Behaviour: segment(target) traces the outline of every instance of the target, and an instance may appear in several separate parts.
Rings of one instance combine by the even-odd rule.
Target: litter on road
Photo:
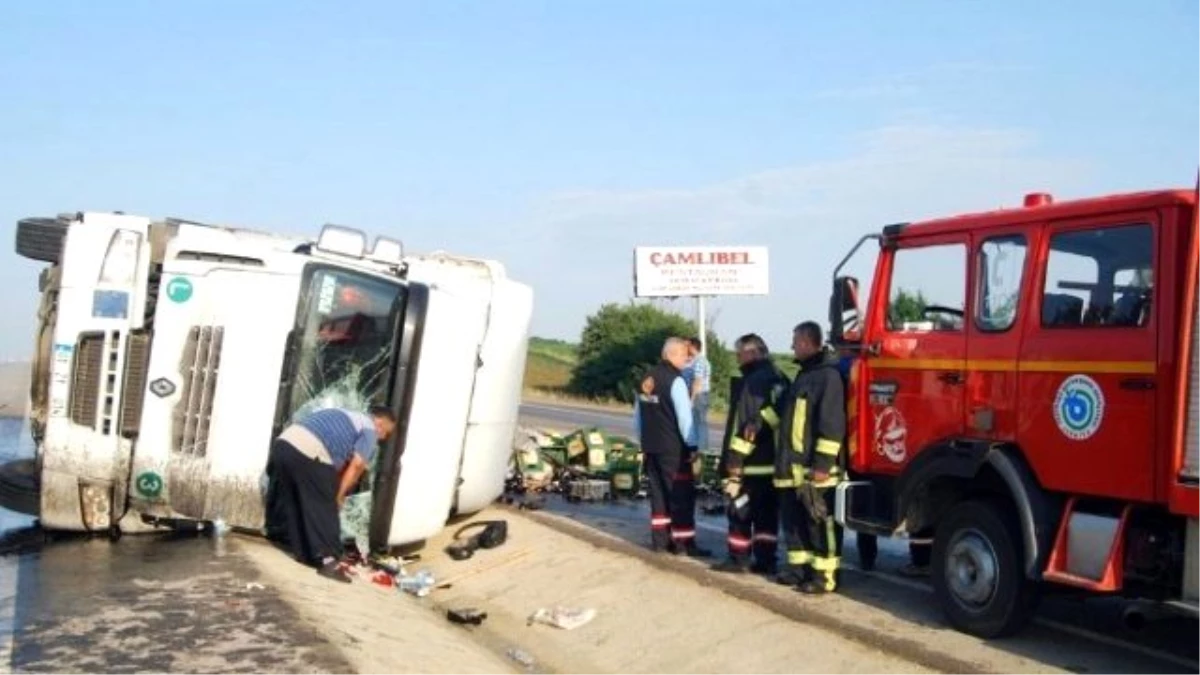
[[[586,624],[593,620],[597,613],[595,609],[572,608],[557,606],[549,609],[541,608],[535,611],[528,619],[529,626],[535,623],[547,625],[566,630],[573,630]]]

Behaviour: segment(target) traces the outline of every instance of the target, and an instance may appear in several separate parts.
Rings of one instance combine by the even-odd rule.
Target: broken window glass
[[[306,277],[296,329],[297,350],[287,422],[293,422],[317,410],[334,407],[366,411],[371,405],[388,405],[398,336],[392,333],[405,306],[406,289],[399,284],[342,269],[315,266]],[[375,462],[381,453],[376,453],[357,489],[347,498],[341,514],[344,538],[365,544],[371,511],[371,487],[376,472]]]

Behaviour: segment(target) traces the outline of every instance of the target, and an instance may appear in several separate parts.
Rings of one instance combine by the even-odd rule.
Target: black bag
[[[506,542],[507,536],[507,522],[502,520],[494,520],[471,523],[460,528],[454,535],[456,540],[446,547],[445,551],[452,559],[461,561],[471,558],[475,551],[481,548],[486,549],[492,549],[500,546]],[[470,529],[483,527],[481,532],[464,539],[462,534]]]

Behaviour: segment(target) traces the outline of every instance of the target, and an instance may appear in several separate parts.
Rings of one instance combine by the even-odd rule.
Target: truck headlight
[[[91,531],[105,530],[111,525],[111,516],[112,491],[109,485],[93,483],[81,483],[79,487],[80,495],[82,520],[86,528]]]

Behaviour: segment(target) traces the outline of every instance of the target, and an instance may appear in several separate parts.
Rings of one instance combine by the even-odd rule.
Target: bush
[[[579,360],[573,371],[568,389],[573,393],[593,398],[612,398],[632,404],[636,385],[647,371],[659,362],[663,343],[670,336],[688,337],[695,334],[694,323],[679,315],[665,311],[648,304],[619,305],[610,303],[603,306],[594,314],[588,317],[582,332],[579,350]],[[728,380],[734,370],[733,354],[710,332],[707,337],[707,355],[712,364],[711,397],[715,400],[723,400],[728,390]]]

